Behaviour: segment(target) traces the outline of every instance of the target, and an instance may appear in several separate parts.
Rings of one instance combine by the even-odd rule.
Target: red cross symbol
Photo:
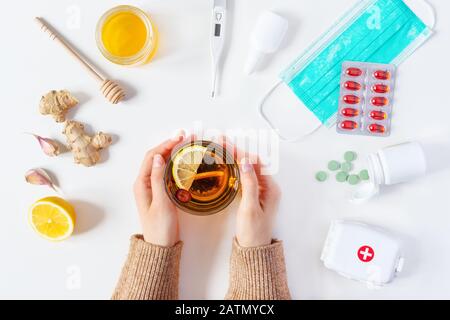
[[[374,257],[375,253],[373,249],[369,246],[366,245],[361,247],[358,250],[357,255],[360,261],[364,262],[366,263],[371,261]]]

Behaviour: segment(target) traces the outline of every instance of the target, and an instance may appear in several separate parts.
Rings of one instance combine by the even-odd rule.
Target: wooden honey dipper
[[[63,38],[60,34],[41,18],[37,17],[35,19],[38,24],[43,31],[50,35],[51,39],[56,41],[72,55],[75,59],[79,61],[82,66],[93,76],[102,84],[100,90],[107,100],[113,104],[117,104],[125,98],[125,92],[118,84],[113,81],[107,79],[97,70],[89,63],[88,63],[86,59],[82,57],[80,53],[67,42]]]

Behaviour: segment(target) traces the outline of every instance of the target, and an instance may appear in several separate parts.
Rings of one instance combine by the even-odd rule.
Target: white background
[[[356,1],[352,0],[233,0],[230,9],[229,43],[219,99],[210,100],[210,75],[209,42],[211,6],[208,0],[165,0],[129,1],[150,12],[159,28],[161,40],[159,51],[153,62],[143,67],[125,68],[111,64],[101,56],[95,45],[94,32],[98,18],[108,9],[123,1],[39,0],[16,0],[3,3],[0,22],[1,44],[1,142],[0,298],[109,299],[127,253],[129,236],[140,231],[132,193],[132,185],[145,151],[172,134],[178,128],[190,129],[197,120],[207,128],[230,129],[242,128],[267,129],[257,112],[258,101],[284,68]],[[284,191],[275,235],[284,241],[290,288],[294,299],[343,299],[450,298],[450,211],[450,150],[449,58],[450,54],[450,2],[442,0],[432,0],[438,15],[437,34],[398,69],[393,135],[386,139],[336,135],[334,130],[323,129],[302,143],[280,143],[280,168],[276,178]],[[330,222],[337,218],[353,218],[385,227],[396,233],[403,239],[406,258],[405,271],[389,286],[380,290],[368,290],[364,285],[345,279],[323,267],[319,257]],[[386,189],[380,197],[363,206],[350,205],[347,200],[352,188],[331,180],[321,185],[314,181],[315,171],[325,168],[328,159],[340,158],[347,149],[357,150],[361,158],[381,147],[414,139],[423,141],[434,150],[433,173],[416,182]],[[229,259],[235,216],[232,208],[226,212],[206,219],[181,214],[181,235],[185,243],[181,265],[180,296],[185,299],[222,298],[227,288]],[[82,102],[70,116],[97,129],[113,133],[117,140],[107,153],[105,162],[93,169],[73,165],[70,153],[54,159],[44,156],[34,140],[23,132],[30,132],[61,139],[61,126],[38,112],[39,97],[48,90],[65,88],[75,93]],[[51,243],[41,239],[27,226],[27,209],[34,201],[52,193],[44,188],[26,185],[23,174],[32,167],[42,167],[51,171],[77,210],[79,220],[75,236],[62,243]],[[287,17],[291,25],[289,35],[280,52],[266,63],[264,70],[251,77],[245,76],[242,71],[247,51],[250,31],[260,11],[271,8]],[[112,78],[124,81],[132,98],[119,106],[108,105],[99,93],[96,83],[34,24],[33,16],[44,16]],[[280,120],[296,119],[299,131],[314,126],[313,118],[286,91],[277,98],[284,99],[275,109]],[[79,9],[81,14],[78,28],[71,18]],[[289,116],[294,109],[301,113],[295,118]],[[365,167],[362,159],[357,166]]]

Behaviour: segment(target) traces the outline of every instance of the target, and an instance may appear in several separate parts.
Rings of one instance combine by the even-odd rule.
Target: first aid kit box
[[[401,253],[401,246],[399,240],[383,229],[359,222],[338,220],[332,223],[322,252],[321,259],[326,267],[348,278],[376,286],[382,286],[391,282],[401,270],[403,266],[404,259]]]

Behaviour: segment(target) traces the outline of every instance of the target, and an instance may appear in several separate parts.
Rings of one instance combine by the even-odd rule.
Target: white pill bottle
[[[368,159],[369,182],[358,189],[351,197],[351,202],[356,203],[362,203],[372,198],[380,192],[380,187],[384,185],[393,185],[408,182],[418,178],[426,174],[427,170],[427,162],[425,152],[423,146],[418,142],[410,142],[392,146],[382,149],[375,153],[368,155]]]

